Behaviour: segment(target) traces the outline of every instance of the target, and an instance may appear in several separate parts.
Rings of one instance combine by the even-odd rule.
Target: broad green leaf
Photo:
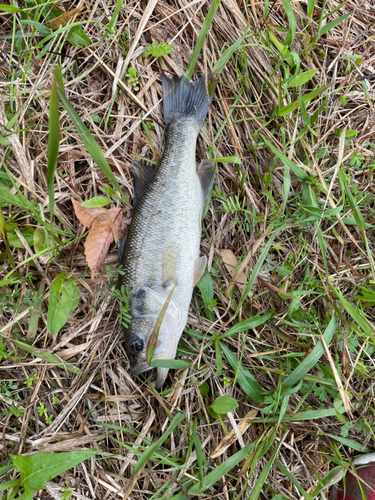
[[[16,7],[9,5],[0,4],[0,11],[7,12],[18,12],[22,13],[24,11]]]
[[[74,44],[85,47],[85,46],[89,46],[91,45],[91,41],[86,34],[80,25],[77,25],[72,28],[69,32],[67,36],[67,39]]]
[[[51,34],[51,30],[44,25],[36,21],[31,20],[27,20],[21,19],[21,23],[32,26],[44,36],[47,36]]]
[[[153,444],[147,447],[147,449],[143,452],[134,468],[133,475],[137,474],[137,472],[141,470],[147,462],[175,429],[185,418],[185,413],[178,413],[173,419],[169,426],[162,436]]]
[[[32,456],[10,455],[13,464],[20,474],[21,483],[25,490],[26,494],[44,488],[47,482],[66,471],[98,453],[98,450],[81,450],[54,454],[38,452]]]
[[[214,402],[210,406],[211,409],[215,412],[220,415],[225,415],[230,412],[235,410],[238,406],[238,405],[237,401],[233,398],[226,396],[221,396],[217,398],[216,398]]]
[[[60,133],[58,102],[57,84],[53,83],[51,87],[49,106],[49,120],[48,125],[49,129],[48,140],[48,158],[47,181],[49,201],[50,217],[51,225],[53,220],[54,194],[54,181],[55,171],[59,149]]]
[[[306,83],[315,76],[315,74],[319,71],[318,68],[304,72],[300,73],[291,80],[289,82],[287,85],[288,88],[291,88],[300,86]]]
[[[1,134],[0,136],[0,145],[1,145],[6,147],[11,145],[11,142],[3,136]]]
[[[280,151],[269,141],[263,137],[263,139],[265,142],[274,153],[284,164],[285,165],[290,168],[293,172],[301,181],[306,181],[309,177],[309,175],[291,160]]]
[[[103,207],[111,203],[111,200],[102,196],[97,196],[92,198],[81,203],[81,206],[85,208],[96,208]]]
[[[313,99],[321,94],[326,90],[331,87],[331,84],[328,84],[313,91],[304,95],[302,99],[305,105],[307,104]],[[299,107],[299,98],[291,103],[277,111],[277,116],[285,116],[291,113]]]
[[[199,55],[201,50],[208,31],[210,29],[213,19],[218,8],[221,0],[212,0],[212,2],[208,13],[205,18],[203,23],[197,40],[194,47],[192,55],[187,67],[185,74],[186,80],[190,81],[193,75],[195,66]]]
[[[17,235],[13,230],[17,227],[16,224],[6,224],[6,228],[8,239],[9,245],[14,247],[23,249],[24,245]],[[18,230],[22,235],[29,246],[33,245],[34,228],[30,227],[18,227]]]
[[[322,36],[340,23],[350,15],[352,14],[350,12],[339,17],[328,23],[324,26],[320,28],[318,32],[318,36]]]
[[[219,339],[221,340],[225,338],[231,337],[240,332],[246,332],[247,330],[255,328],[265,323],[269,319],[273,316],[273,312],[270,312],[263,315],[257,315],[240,322],[234,326],[230,328],[225,332],[219,335]]]
[[[75,277],[68,279],[64,279],[68,271],[63,271],[52,283],[50,288],[49,305],[47,317],[47,330],[52,335],[56,334],[65,324],[68,320],[73,310],[75,310],[79,302],[79,290],[77,286]]]
[[[282,391],[298,383],[316,364],[324,353],[325,349],[321,340],[318,341],[318,342],[305,359],[301,362],[299,364],[295,370],[286,377],[282,384]],[[335,332],[337,323],[335,316],[333,316],[326,329],[323,335],[323,338],[328,346],[331,341]]]
[[[207,307],[212,303],[214,295],[214,286],[213,281],[211,276],[207,270],[205,270],[204,273],[199,281],[196,286],[198,287],[201,293],[202,297],[204,303],[206,308],[205,313],[206,317],[213,322],[215,318],[214,312]]]
[[[51,236],[51,231],[41,227],[36,227],[33,237],[33,244],[35,252],[40,252],[54,245],[62,244],[60,240],[56,235]]]
[[[155,367],[159,367],[173,369],[181,369],[185,368],[191,364],[192,363],[186,360],[176,359],[158,359],[156,360],[152,360],[150,364],[150,366]]]
[[[236,379],[241,388],[246,394],[249,398],[260,404],[262,403],[264,399],[263,390],[253,375],[246,369],[242,365],[236,357],[234,353],[222,343],[220,343],[220,348],[223,353],[234,371],[236,375]]]

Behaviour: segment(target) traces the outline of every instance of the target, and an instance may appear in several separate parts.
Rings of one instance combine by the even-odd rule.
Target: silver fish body
[[[202,216],[208,196],[212,189],[214,170],[213,162],[203,162],[197,172],[195,159],[196,143],[202,121],[202,113],[194,114],[197,107],[196,94],[205,90],[202,80],[193,86],[180,79],[169,80],[163,77],[163,93],[164,111],[167,125],[165,150],[157,171],[138,166],[135,172],[136,189],[138,197],[121,261],[123,272],[119,284],[129,287],[131,323],[124,329],[125,347],[133,373],[138,374],[151,368],[146,361],[146,348],[157,318],[171,291],[175,287],[160,328],[153,359],[175,359],[178,342],[185,326],[194,286],[204,272],[206,258],[199,255]],[[156,384],[159,388],[164,382],[169,369],[159,367]],[[193,103],[188,105],[189,114],[184,113],[189,96]],[[201,100],[200,105],[207,108],[207,102]],[[185,95],[185,102],[180,102]]]

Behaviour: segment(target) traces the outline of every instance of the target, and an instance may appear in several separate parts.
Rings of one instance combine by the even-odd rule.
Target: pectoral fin
[[[132,173],[134,180],[134,208],[136,207],[146,188],[153,177],[156,171],[156,170],[143,165],[136,163],[130,164],[130,169]]]
[[[155,386],[159,389],[164,383],[168,374],[169,370],[168,368],[160,367],[158,367],[157,370],[157,378]]]
[[[204,209],[211,193],[213,185],[215,173],[216,169],[214,161],[209,161],[205,160],[200,163],[197,174],[200,180],[203,196],[203,209]]]
[[[194,271],[193,286],[195,286],[199,281],[203,275],[207,264],[207,258],[206,256],[202,256],[196,260]]]

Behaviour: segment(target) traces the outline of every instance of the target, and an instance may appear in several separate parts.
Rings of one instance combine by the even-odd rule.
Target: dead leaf
[[[245,280],[245,270],[236,273],[236,269],[238,265],[238,260],[232,250],[228,249],[222,249],[220,252],[221,257],[225,266],[227,270],[230,274],[233,280],[235,279],[235,282],[231,282],[228,288],[233,286],[234,283],[242,294]],[[261,306],[258,300],[253,300],[253,305],[259,310],[261,310]],[[250,291],[248,295],[249,298],[252,298],[254,292]]]
[[[223,454],[237,439],[236,433],[233,429],[229,434],[226,435],[213,452],[210,456],[211,459],[217,458]],[[238,428],[242,436],[251,424],[251,422],[256,416],[259,410],[256,409],[252,409],[238,424]]]
[[[104,207],[100,208],[88,208],[82,207],[80,203],[71,198],[74,208],[76,216],[83,226],[88,228],[89,232],[85,242],[85,255],[87,263],[91,271],[91,280],[93,281],[95,275],[106,257],[110,245],[114,240],[118,243],[118,235],[121,229],[122,223],[122,208],[117,208],[105,209]]]
[[[76,14],[80,12],[85,8],[84,6],[80,6],[70,11],[64,12],[62,14],[55,18],[51,20],[46,22],[45,25],[49,28],[53,30],[59,29],[61,25],[62,26],[66,25],[69,20]]]

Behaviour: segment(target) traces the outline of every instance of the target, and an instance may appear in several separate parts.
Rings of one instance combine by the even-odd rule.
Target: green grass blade
[[[273,311],[263,315],[257,315],[247,319],[241,322],[230,328],[224,333],[219,335],[220,340],[233,336],[240,332],[244,332],[250,329],[252,329],[265,323],[269,319],[273,316]]]
[[[154,443],[146,449],[140,457],[134,469],[133,473],[134,475],[142,469],[146,463],[174,430],[185,418],[185,413],[178,413],[173,419],[168,428],[162,436]]]
[[[370,337],[371,341],[375,343],[374,329],[364,316],[353,307],[343,296],[340,291],[333,287],[331,287],[344,308],[362,330]]]
[[[313,496],[312,498],[302,487],[299,483],[289,471],[277,460],[275,462],[280,471],[288,478],[298,491],[305,500],[313,500]]]
[[[345,438],[340,436],[336,436],[332,434],[325,434],[325,435],[339,442],[344,445],[353,449],[359,452],[366,453],[371,453],[373,450],[366,448],[363,447],[363,445],[351,439]]]
[[[285,165],[290,168],[297,177],[302,181],[309,179],[309,175],[291,160],[281,152],[269,141],[262,136],[264,141],[273,152],[284,164]]]
[[[64,361],[54,354],[47,351],[42,351],[36,348],[18,340],[6,338],[16,346],[25,351],[48,363],[55,365],[67,370],[68,372],[76,374],[80,373],[80,370],[75,366],[71,364]]]
[[[59,84],[58,91],[59,98],[70,117],[84,145],[94,161],[98,166],[102,172],[112,184],[112,185],[120,194],[125,203],[129,205],[129,201],[124,197],[120,187],[102,152],[88,129],[82,121],[73,107],[61,89]],[[61,78],[56,77],[56,81],[61,81]]]
[[[166,312],[173,294],[176,286],[176,282],[170,292],[163,306],[160,311],[149,339],[146,350],[146,362],[150,365],[153,357],[156,346],[161,325]]]
[[[289,431],[286,431],[283,436],[280,440],[276,448],[272,454],[265,467],[263,467],[261,472],[255,484],[253,489],[248,498],[248,500],[257,500],[262,490],[263,486],[272,466],[281,447]]]
[[[0,4],[0,11],[7,12],[17,12],[21,13],[24,12],[24,11],[16,7],[8,5],[2,4]]]
[[[326,90],[331,87],[331,84],[328,84],[317,89],[304,95],[303,97],[303,101],[306,105],[307,104],[313,99],[321,94]],[[299,98],[291,103],[277,111],[277,116],[281,116],[279,117],[285,116],[291,113],[299,107]]]
[[[194,70],[196,63],[204,42],[206,36],[210,28],[217,10],[221,0],[213,0],[211,6],[207,15],[203,23],[196,43],[190,60],[188,64],[187,69],[185,73],[185,77],[190,81],[193,75]]]
[[[289,43],[289,45],[291,45],[295,37],[297,24],[294,15],[291,4],[289,0],[282,0],[282,3],[288,19],[289,25],[291,32],[291,37]]]
[[[220,348],[223,353],[227,359],[232,368],[236,374],[236,378],[238,383],[247,396],[256,402],[260,404],[263,402],[264,398],[263,392],[264,392],[262,388],[253,375],[246,369],[242,365],[233,352],[222,343],[220,343]]]
[[[57,83],[53,83],[51,89],[49,107],[49,118],[48,125],[49,129],[48,142],[48,158],[47,181],[49,201],[50,217],[50,221],[52,226],[53,219],[54,197],[54,178],[59,148],[60,132],[59,119]]]
[[[347,13],[332,21],[326,24],[326,25],[319,29],[318,34],[318,36],[322,36],[340,23],[350,15],[351,15],[351,13]]]
[[[319,341],[309,354],[287,378],[283,381],[282,386],[282,390],[283,390],[296,384],[314,367],[324,353],[325,351],[323,344],[321,340]],[[333,337],[336,328],[337,322],[335,316],[333,316],[324,333],[323,338],[328,346],[331,341]]]
[[[206,476],[204,477],[203,482],[203,487],[201,488],[199,483],[196,484],[188,490],[189,494],[195,494],[197,495],[204,492],[204,491],[212,486],[217,482],[224,476],[240,462],[245,459],[251,449],[255,444],[251,443],[241,450],[235,454],[231,456]],[[187,495],[182,495],[178,500],[188,500]]]
[[[267,243],[258,259],[258,260],[249,278],[249,280],[242,294],[237,310],[238,311],[247,296],[252,288],[262,266],[264,261],[266,258],[276,235],[276,233],[271,234]]]
[[[230,58],[238,48],[247,36],[247,32],[245,31],[244,35],[241,37],[231,46],[224,52],[215,64],[213,69],[212,72],[216,75],[218,74],[224,69],[228,62]],[[220,161],[218,158],[216,161]]]
[[[306,420],[310,420],[326,418],[332,416],[336,416],[336,412],[335,408],[327,408],[329,409],[313,410],[297,413],[293,415],[289,416],[284,416],[282,420],[284,422],[296,422]],[[271,423],[278,422],[278,417],[267,417],[265,418],[254,419],[254,422],[261,423]],[[345,413],[346,409],[342,407],[339,411],[340,414]]]
[[[191,428],[193,441],[196,452],[197,459],[198,463],[200,480],[200,488],[203,488],[203,480],[204,476],[203,471],[203,467],[204,455],[202,449],[202,445],[200,441],[199,437],[196,431],[197,424],[197,420],[195,419],[194,423]]]

